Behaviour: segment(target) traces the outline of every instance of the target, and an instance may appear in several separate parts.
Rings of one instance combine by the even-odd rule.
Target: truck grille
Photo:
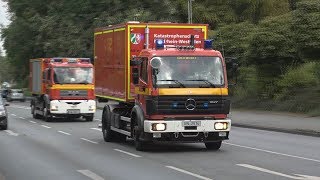
[[[88,91],[86,90],[60,90],[60,96],[63,97],[84,97],[88,96]]]
[[[230,101],[228,96],[161,96],[157,97],[151,97],[146,100],[147,106],[147,114],[151,115],[152,114],[165,114],[169,115],[176,114],[228,114],[230,106]]]

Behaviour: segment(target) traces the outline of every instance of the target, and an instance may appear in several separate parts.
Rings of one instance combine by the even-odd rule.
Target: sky
[[[8,19],[8,17],[6,3],[1,0],[0,1],[0,24],[5,25],[3,26],[7,26],[10,22]],[[0,48],[1,48],[2,55],[4,55],[4,51],[2,47],[3,42],[1,40],[0,44]]]

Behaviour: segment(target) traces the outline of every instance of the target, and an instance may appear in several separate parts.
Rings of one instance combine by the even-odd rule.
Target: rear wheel
[[[220,149],[222,142],[223,141],[220,141],[216,142],[205,142],[205,145],[208,150],[216,150]]]
[[[104,141],[109,142],[115,141],[115,132],[111,130],[111,118],[110,120],[111,113],[109,107],[106,107],[103,113],[102,118],[102,130]]]

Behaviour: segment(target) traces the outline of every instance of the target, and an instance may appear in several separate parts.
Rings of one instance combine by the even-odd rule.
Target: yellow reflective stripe
[[[160,88],[159,91],[159,95],[228,95],[228,88]]]
[[[96,96],[98,97],[110,99],[124,102],[127,101],[125,99],[117,98],[109,96],[97,95]]]
[[[107,30],[102,32],[104,33],[102,34],[105,34],[113,32],[113,30]]]
[[[62,85],[58,84],[54,84],[56,85],[51,85],[53,86],[49,88],[51,89],[55,89],[70,90],[77,89],[75,90],[82,89],[80,90],[90,89],[94,89],[94,85],[78,85],[74,84],[70,85],[71,84],[64,84]]]
[[[126,29],[124,28],[120,28],[118,29],[114,29],[114,32],[123,31]]]
[[[125,72],[127,76],[128,81],[126,85],[125,83],[125,86],[127,90],[127,99],[135,99],[129,95],[131,95],[130,91],[131,91],[130,83],[131,85],[130,78],[131,69],[130,66],[130,60],[131,56],[130,47],[131,41],[130,39],[131,27],[135,27],[133,26],[128,25],[127,28],[128,28],[127,31],[127,37],[128,35],[127,44],[127,49],[128,47],[127,52],[128,52],[127,67],[125,71]],[[144,27],[146,26],[141,26]]]
[[[94,35],[99,35],[103,33],[101,32],[98,32],[94,33]]]

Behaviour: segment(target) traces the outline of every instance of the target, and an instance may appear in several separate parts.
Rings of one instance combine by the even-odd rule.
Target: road
[[[149,152],[140,152],[136,151],[131,140],[124,143],[108,143],[103,141],[101,131],[98,127],[101,117],[101,110],[97,111],[94,122],[59,120],[52,122],[32,119],[28,102],[23,103],[13,102],[8,106],[9,116],[9,130],[0,132],[0,180],[54,180],[58,179],[65,180],[125,180],[129,179],[150,180],[166,179],[171,180],[177,179],[192,180],[202,179],[207,180],[229,180],[233,179],[242,180],[264,180],[277,179],[281,180],[298,179],[320,180],[320,143],[319,138],[260,130],[233,127],[230,136],[230,140],[224,142],[220,150],[216,151],[207,151],[203,144],[157,144]]]

